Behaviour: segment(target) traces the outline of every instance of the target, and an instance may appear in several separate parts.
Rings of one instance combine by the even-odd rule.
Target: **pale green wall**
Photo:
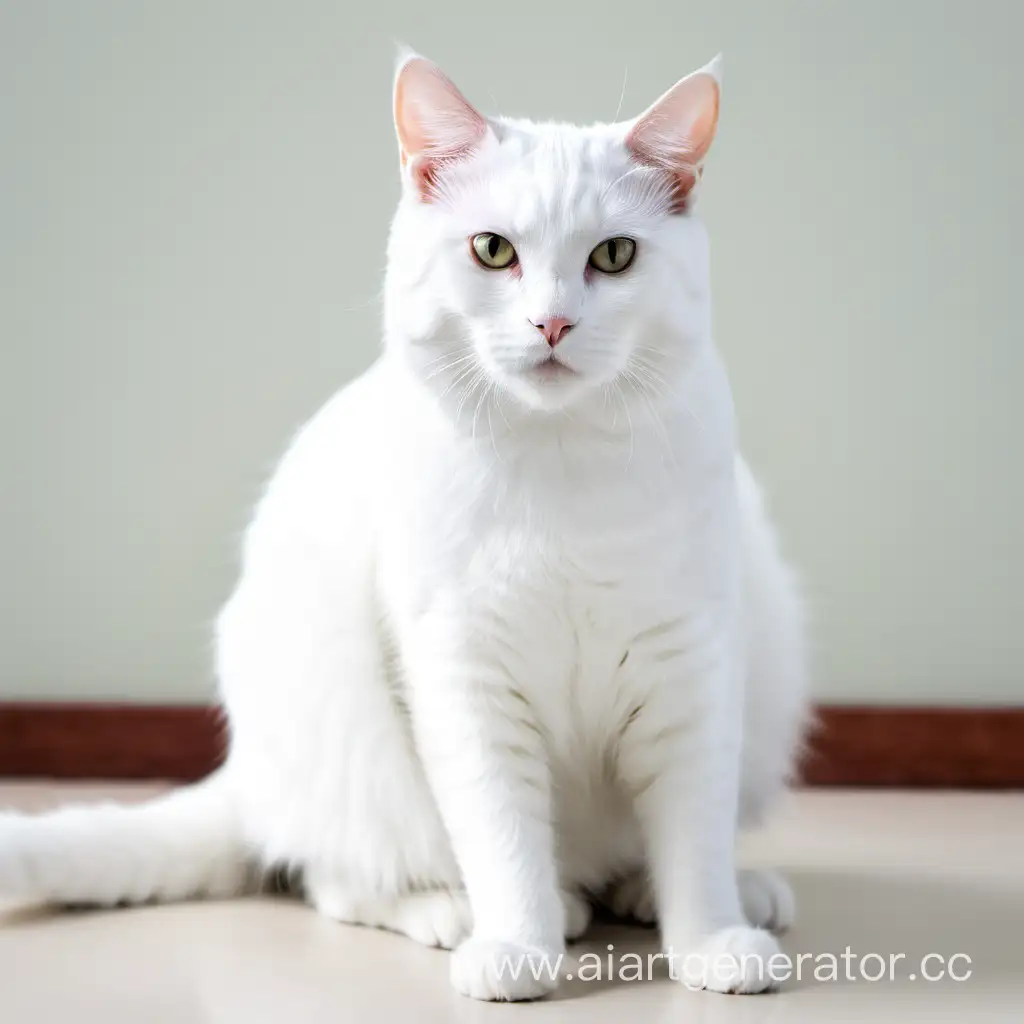
[[[193,700],[210,694],[208,624],[233,579],[238,535],[258,486],[298,422],[375,355],[385,227],[398,189],[388,95],[395,38],[440,60],[480,105],[518,114],[587,120],[613,117],[628,64],[624,112],[638,111],[680,75],[725,50],[725,113],[703,203],[713,236],[717,332],[734,378],[746,447],[763,477],[814,601],[823,698],[897,701],[1024,701],[1024,628],[1022,624],[1021,317],[1022,169],[1020,5],[956,1],[663,2],[378,3],[184,0],[3,0],[0,4],[0,467],[3,495],[0,529],[0,697],[86,697]]]

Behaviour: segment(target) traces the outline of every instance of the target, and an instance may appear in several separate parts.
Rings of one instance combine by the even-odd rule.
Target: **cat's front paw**
[[[711,935],[696,947],[688,950],[675,962],[675,975],[686,987],[724,993],[751,994],[769,991],[779,986],[772,974],[772,958],[780,954],[780,948],[775,938],[767,931],[745,926],[737,926],[723,929]]]
[[[452,954],[451,971],[452,984],[459,993],[477,999],[489,1001],[526,1001],[538,999],[552,992],[558,985],[561,957],[559,952],[503,941],[470,937]]]

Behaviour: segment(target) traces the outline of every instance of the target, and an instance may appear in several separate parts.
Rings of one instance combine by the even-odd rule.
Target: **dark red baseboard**
[[[969,788],[1024,788],[1024,708],[914,708],[826,706],[818,709],[818,721],[803,768],[803,782],[813,786],[893,786]],[[221,761],[226,744],[224,722],[216,708],[107,704],[0,703],[0,776],[70,779],[160,779],[180,781],[200,779]]]
[[[0,703],[0,776],[72,779],[158,779],[189,781],[203,777],[220,762],[227,744],[223,718],[217,709],[203,706],[165,706],[114,704],[29,703]]]
[[[802,768],[806,783],[819,786],[889,786],[951,788],[1024,788],[1024,707],[995,708],[850,706],[829,706],[818,709],[818,728],[812,733],[809,751]]]

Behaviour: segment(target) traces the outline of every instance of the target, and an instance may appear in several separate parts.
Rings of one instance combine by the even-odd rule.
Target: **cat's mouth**
[[[578,376],[577,371],[560,360],[552,353],[544,360],[536,364],[528,370],[528,375],[537,380],[547,382],[554,382]]]

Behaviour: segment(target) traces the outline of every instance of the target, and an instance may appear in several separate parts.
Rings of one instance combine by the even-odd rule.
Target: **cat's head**
[[[709,305],[706,237],[691,208],[718,119],[720,79],[717,60],[677,83],[642,114],[626,122],[581,127],[484,117],[434,64],[412,54],[401,61],[395,82],[394,107],[404,190],[390,236],[386,298],[386,335],[430,387],[466,404],[480,395],[501,395],[525,410],[562,410],[620,383],[655,392],[668,388],[690,349],[708,336]]]

